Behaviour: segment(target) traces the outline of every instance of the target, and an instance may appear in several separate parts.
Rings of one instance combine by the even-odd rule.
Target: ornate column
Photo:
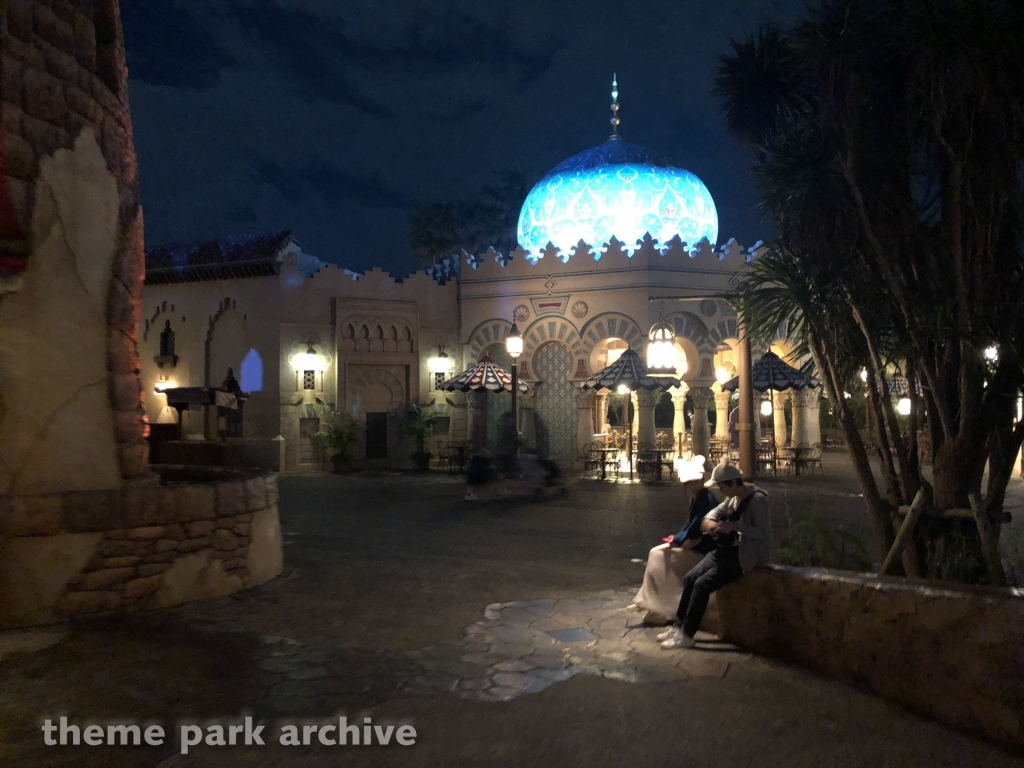
[[[608,433],[607,422],[608,393],[596,393],[594,403],[594,422],[595,432],[604,434]]]
[[[789,396],[789,392],[780,392],[776,391],[772,393],[774,433],[775,443],[777,448],[784,446],[789,438],[787,424],[785,414],[785,404]]]
[[[577,456],[581,457],[585,455],[585,446],[594,441],[593,422],[593,408],[596,397],[594,391],[589,389],[585,390],[577,387],[573,390],[577,400],[578,408],[577,447]]]
[[[686,397],[689,387],[686,383],[681,383],[679,387],[670,389],[674,409],[673,432],[674,445],[678,446],[685,443],[685,405]]]
[[[537,386],[533,385],[528,392],[519,394],[520,427],[520,440],[521,448],[529,450],[535,449],[537,444],[536,421],[536,414],[535,410],[536,402]]]
[[[690,388],[689,393],[694,403],[694,412],[692,420],[692,449],[695,455],[707,456],[710,448],[710,430],[707,415],[707,410],[713,402],[713,391],[708,387],[698,387]]]
[[[656,444],[656,437],[654,412],[656,404],[661,394],[661,390],[638,390],[637,394],[638,410],[638,431],[637,436],[639,444],[647,443],[653,446]]]
[[[804,391],[800,392],[793,392],[791,396],[792,410],[792,431],[791,442],[793,446],[797,446],[803,443],[808,443],[807,422],[807,400]]]
[[[715,437],[727,441],[729,440],[729,429],[728,425],[729,413],[729,405],[731,396],[731,392],[721,392],[714,395],[716,411],[716,426]]]
[[[814,389],[808,388],[800,391],[800,396],[803,400],[805,405],[805,429],[806,441],[811,445],[821,442],[820,411],[821,389],[817,388]]]

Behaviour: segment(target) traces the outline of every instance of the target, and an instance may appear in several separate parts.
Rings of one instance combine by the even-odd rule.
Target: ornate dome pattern
[[[651,150],[614,138],[601,145],[573,156],[556,167],[531,190],[521,210],[518,227],[518,243],[534,258],[540,258],[549,241],[560,249],[563,259],[568,259],[571,249],[582,240],[596,248],[610,241],[614,235],[631,253],[646,233],[663,245],[676,236],[692,246],[705,237],[714,245],[718,236],[717,210],[709,191],[696,175],[671,165]]]

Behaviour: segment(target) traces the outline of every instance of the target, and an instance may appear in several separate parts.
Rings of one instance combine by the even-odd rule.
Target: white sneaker
[[[681,630],[677,626],[673,625],[666,630],[660,633],[656,636],[656,640],[660,642],[667,640],[671,638],[676,634],[681,634]]]
[[[661,647],[667,650],[683,648],[693,648],[696,644],[696,640],[681,630],[678,630],[678,635],[673,635],[661,643]]]
[[[479,499],[472,490],[468,489],[464,497],[466,501],[476,501]]]

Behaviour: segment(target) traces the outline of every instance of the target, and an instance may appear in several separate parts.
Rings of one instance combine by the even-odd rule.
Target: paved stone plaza
[[[0,636],[0,765],[139,766],[503,765],[841,765],[1024,765],[1024,758],[802,670],[746,654],[702,634],[697,649],[663,652],[630,604],[649,548],[680,526],[679,487],[572,483],[566,497],[464,503],[459,479],[441,475],[284,476],[280,482],[286,565],[285,576],[254,590],[182,608]],[[420,736],[415,747],[201,747],[182,757],[171,744],[161,747],[45,747],[39,726],[43,718],[65,715],[73,720],[157,722],[232,720],[247,713],[268,721],[338,718],[413,723]],[[776,542],[793,522],[814,509],[866,533],[855,482],[842,454],[828,454],[825,478],[786,478],[764,483],[773,503]]]

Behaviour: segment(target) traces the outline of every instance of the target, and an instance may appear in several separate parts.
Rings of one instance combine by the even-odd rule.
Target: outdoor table
[[[801,466],[803,465],[806,456],[811,450],[807,447],[795,447],[790,449],[792,452],[792,457],[794,469],[794,474],[798,476],[800,473]]]

